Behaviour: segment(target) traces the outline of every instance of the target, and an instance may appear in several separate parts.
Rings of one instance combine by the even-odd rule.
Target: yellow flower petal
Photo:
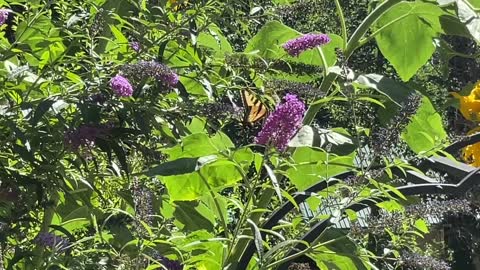
[[[451,93],[455,98],[459,100],[460,104],[460,111],[465,118],[472,121],[479,121],[480,119],[480,82],[478,83],[477,83],[468,96],[462,96],[455,92]]]
[[[462,152],[464,161],[471,165],[475,167],[480,167],[480,142],[468,146],[464,148]],[[468,132],[467,134],[470,135],[480,132],[480,127],[476,127]]]

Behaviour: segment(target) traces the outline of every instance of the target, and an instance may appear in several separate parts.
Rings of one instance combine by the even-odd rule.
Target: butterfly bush
[[[133,88],[129,81],[124,77],[120,75],[117,75],[111,79],[110,82],[110,86],[116,95],[121,97],[125,97],[132,96],[133,92]]]
[[[152,255],[153,258],[161,263],[164,268],[161,269],[172,270],[181,270],[183,269],[183,265],[180,261],[176,260],[173,260],[161,255],[158,251],[154,251],[154,252]]]
[[[0,26],[4,24],[5,24],[6,21],[8,17],[9,13],[10,12],[6,9],[0,9]]]
[[[167,66],[163,64],[159,63],[155,61],[141,61],[138,63],[125,65],[122,67],[122,71],[127,77],[132,79],[136,81],[140,81],[147,78],[154,78],[158,80],[168,87],[172,87],[176,86],[179,81],[178,75],[171,69]]]
[[[70,244],[69,240],[53,234],[48,232],[41,232],[43,233],[39,233],[35,240],[36,243],[44,247],[55,248],[59,251],[62,252],[66,250]]]
[[[270,144],[280,151],[284,151],[287,147],[288,143],[300,128],[302,124],[303,116],[305,112],[305,105],[296,95],[288,94],[284,98],[285,102],[277,106],[276,110],[268,117],[262,129],[255,139],[255,143],[265,145]]]
[[[81,147],[93,147],[96,138],[105,137],[109,133],[110,127],[104,126],[83,125],[76,129],[66,132],[64,136],[64,144],[69,148],[73,150],[77,150]]]
[[[289,55],[297,57],[303,52],[310,49],[323,45],[328,44],[331,40],[329,36],[325,34],[306,34],[302,36],[288,41],[282,46],[286,50]]]
[[[141,48],[141,44],[137,41],[133,41],[129,43],[131,49],[135,51],[136,52],[140,52]]]

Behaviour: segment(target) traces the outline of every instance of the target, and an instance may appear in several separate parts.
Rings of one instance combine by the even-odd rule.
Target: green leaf
[[[128,50],[128,40],[123,34],[120,29],[113,25],[109,25],[110,30],[113,35],[115,39],[114,41],[109,41],[105,50],[108,52],[108,51],[117,49],[119,53],[126,53]]]
[[[442,144],[447,138],[447,134],[444,128],[442,119],[439,113],[436,112],[428,97],[423,97],[421,105],[405,130],[402,134],[402,138],[416,154],[425,151],[430,151]]]
[[[318,136],[318,135],[317,131],[316,133],[313,127],[306,125],[308,126],[303,126],[297,133],[295,136],[288,144],[289,147],[301,147],[305,146],[309,147],[313,146],[317,146],[320,144]]]
[[[304,52],[298,57],[290,57],[281,46],[286,42],[291,39],[301,36],[301,33],[277,21],[270,21],[264,25],[260,31],[249,41],[245,50],[245,53],[252,53],[258,50],[258,56],[269,59],[277,59],[282,58],[289,62],[304,63],[302,64],[322,66],[322,62],[318,50],[314,49]],[[342,47],[342,38],[334,34],[329,34],[331,41],[330,43],[322,47],[328,65],[332,65],[336,60],[335,47]]]
[[[167,176],[185,174],[194,172],[196,170],[198,158],[181,158],[179,159],[163,163],[157,166],[152,168],[144,174],[151,177],[154,176]]]
[[[190,232],[200,230],[204,230],[208,231],[213,232],[214,225],[215,219],[214,215],[211,210],[201,203],[192,201],[188,202],[183,202],[179,201],[175,203],[175,210],[173,214],[176,219],[176,222],[182,223],[181,227],[184,232]]]
[[[223,57],[225,53],[229,53],[234,52],[230,44],[221,31],[218,26],[214,24],[210,24],[209,29],[204,32],[200,33],[197,40],[197,44],[201,46],[209,48],[214,50],[217,57]]]
[[[161,181],[166,185],[171,201],[189,201],[194,200],[203,196],[210,191],[205,182],[205,180],[214,191],[218,190],[222,190],[235,184],[243,178],[234,162],[224,159],[222,160],[218,160],[204,166],[199,170],[191,173],[179,175],[175,175],[160,177]]]
[[[321,236],[319,240],[319,243],[325,242],[336,239],[333,243],[321,246],[315,249],[314,253],[308,256],[313,259],[321,269],[338,270],[364,270],[368,269],[365,264],[358,255],[358,251],[356,246],[340,229],[330,228],[325,231]]]
[[[427,224],[425,220],[423,219],[417,219],[415,222],[415,228],[416,228],[423,233],[428,233],[429,231],[428,225]]]
[[[177,245],[180,249],[191,253],[193,255],[189,260],[196,266],[191,269],[208,270],[221,270],[222,261],[224,254],[224,244],[218,240],[215,240],[215,235],[204,230],[192,232],[185,238],[179,238],[180,240]]]
[[[379,93],[385,96],[387,99],[384,103],[385,108],[379,108],[378,114],[380,118],[381,122],[385,123],[389,121],[397,112],[400,107],[406,102],[410,94],[414,93],[415,90],[400,82],[398,82],[390,78],[377,74],[364,74],[360,75],[355,79],[354,84],[360,87],[364,87],[376,90]]]
[[[170,156],[170,160],[186,157],[197,157],[206,156],[218,153],[224,150],[235,147],[234,145],[228,137],[223,133],[219,132],[212,137],[210,137],[206,134],[202,133],[198,133],[187,136],[183,138],[180,144],[172,148],[163,151]]]
[[[296,150],[292,157],[296,164],[287,170],[286,173],[288,177],[296,187],[300,191],[304,190],[310,186],[318,182],[340,173],[347,171],[353,164],[353,155],[347,156],[338,156],[334,154],[329,154],[324,151],[312,148],[302,147]]]
[[[328,144],[331,149],[330,151],[336,154],[349,154],[355,150],[355,146],[350,135],[349,135],[347,131],[341,128],[335,128],[331,130],[328,129],[314,128],[310,126],[303,126],[293,139],[289,143],[289,147],[318,147],[325,148]]]
[[[51,107],[55,102],[55,101],[50,99],[46,99],[42,101],[38,104],[38,105],[34,112],[33,116],[29,121],[30,124],[34,127],[35,127],[43,116]]]
[[[382,53],[389,61],[404,81],[408,81],[430,58],[435,50],[433,39],[438,36],[442,29],[440,21],[440,16],[445,15],[444,11],[435,4],[420,2],[401,2],[393,7],[380,18],[377,23],[377,29],[384,27],[376,37],[378,45]]]

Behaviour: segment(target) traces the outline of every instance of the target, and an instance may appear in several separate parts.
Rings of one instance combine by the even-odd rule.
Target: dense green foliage
[[[8,10],[8,18],[0,27],[0,269],[244,269],[241,261],[252,248],[253,258],[247,257],[248,269],[398,269],[415,266],[415,258],[442,252],[434,247],[426,252],[421,240],[431,229],[426,215],[410,212],[420,200],[403,196],[396,188],[403,183],[391,171],[416,170],[414,161],[440,154],[449,142],[448,91],[468,86],[474,77],[459,78],[459,67],[448,69],[458,58],[475,59],[475,49],[456,48],[460,39],[475,44],[480,40],[480,16],[473,0],[406,1],[396,0],[374,1],[276,1],[88,0],[84,1],[0,0],[0,8]],[[327,34],[331,41],[291,57],[284,48],[285,43],[312,32]],[[348,207],[357,203],[379,198],[380,217],[365,218]],[[265,220],[288,201],[294,207],[270,228],[264,230]],[[332,184],[319,192],[309,193],[305,204],[299,205],[292,197],[320,182]],[[323,221],[331,222],[314,242],[301,241],[302,236]],[[269,112],[257,122],[247,117],[253,110]],[[306,208],[329,210],[307,218]],[[336,181],[335,175],[351,172],[350,178]],[[290,132],[288,147],[278,142]],[[429,269],[444,269],[445,263],[440,261]],[[338,228],[339,220],[348,221],[349,228]],[[260,134],[270,135],[266,143],[259,143]],[[251,105],[247,100],[248,92],[258,102]],[[442,215],[459,208],[445,208]]]

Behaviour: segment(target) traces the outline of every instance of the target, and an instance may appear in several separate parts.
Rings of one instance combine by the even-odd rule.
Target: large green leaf
[[[191,173],[180,175],[176,175],[161,177],[161,181],[166,185],[171,201],[191,201],[203,196],[209,192],[209,186],[213,190],[218,191],[233,185],[242,179],[242,176],[233,162],[224,159],[222,160],[218,160],[204,166],[199,170]]]
[[[41,15],[34,18],[30,21],[26,20],[20,22],[16,30],[17,43],[21,44],[25,44],[29,46],[31,54],[25,52],[25,56],[30,65],[42,67],[56,60],[61,56],[65,49],[64,45],[59,37],[59,33],[58,29],[54,27],[50,20],[47,16]]]
[[[176,219],[176,222],[179,222],[181,227],[183,231],[188,232],[196,231],[201,230],[213,231],[215,220],[214,214],[211,209],[207,208],[203,203],[191,201],[185,202],[180,201],[175,203],[175,210],[173,215]]]
[[[378,111],[379,118],[382,123],[388,123],[394,116],[397,112],[401,105],[406,102],[409,95],[415,92],[415,90],[400,82],[398,82],[390,78],[377,74],[364,74],[360,75],[355,79],[354,84],[360,87],[364,87],[376,90],[377,92],[386,97],[386,99],[383,103],[385,108],[379,108]]]
[[[348,154],[352,153],[355,149],[355,146],[351,137],[345,129],[341,128],[331,129],[325,129],[308,126],[303,126],[297,133],[294,138],[287,144],[291,147],[305,147],[303,146],[312,147],[319,147],[324,148],[328,146],[331,148],[330,152],[341,155]]]
[[[443,122],[440,114],[436,112],[428,97],[423,97],[421,106],[405,130],[402,134],[402,138],[415,153],[433,150],[444,142],[447,138],[447,134],[443,126]]]
[[[204,32],[200,33],[197,39],[198,45],[209,48],[214,50],[216,56],[222,56],[226,53],[231,53],[233,50],[230,44],[221,31],[217,25],[211,24],[208,29]]]
[[[245,53],[250,53],[258,51],[258,56],[269,59],[277,59],[281,58],[289,62],[294,62],[312,65],[322,66],[321,58],[318,50],[314,49],[304,52],[297,57],[290,57],[281,46],[282,44],[291,39],[301,36],[301,33],[277,21],[272,21],[265,24],[259,32],[249,41],[245,50]],[[342,38],[337,35],[329,34],[332,41],[328,44],[321,47],[324,53],[328,65],[332,65],[336,60],[335,47],[342,47]]]
[[[206,156],[218,153],[224,150],[235,147],[234,145],[228,137],[228,136],[220,132],[210,138],[207,134],[201,133],[197,133],[187,136],[183,138],[180,144],[170,149],[164,150],[164,153],[168,154],[171,160],[187,157],[197,157]]]
[[[375,37],[382,53],[389,61],[404,81],[408,81],[430,58],[435,50],[433,39],[438,36],[442,29],[440,18],[445,12],[441,8],[434,4],[422,2],[401,2],[393,7],[378,20],[376,27],[383,30]]]
[[[292,157],[296,164],[294,167],[288,169],[286,173],[289,178],[298,190],[303,190],[320,181],[325,180],[335,175],[348,170],[353,164],[353,155],[345,156],[339,156],[316,149],[305,147],[301,147],[296,150]]]
[[[330,241],[336,239],[333,243],[316,248],[313,255],[309,255],[317,264],[320,269],[337,270],[364,270],[368,269],[365,265],[365,263],[360,256],[356,255],[358,253],[355,243],[346,237],[345,238],[345,233],[338,229],[332,228],[325,231],[320,238],[320,243]]]
[[[414,90],[402,83],[389,78],[382,75],[376,74],[364,74],[359,76],[355,79],[354,83],[362,87],[366,87],[375,90],[386,97],[397,105],[400,106]]]
[[[224,254],[225,244],[221,242],[221,240],[217,239],[213,233],[209,233],[204,230],[200,231],[196,231],[190,234],[185,238],[179,238],[177,245],[180,249],[191,253],[192,255],[189,261],[196,266],[190,269],[207,270],[222,270],[222,261]]]

